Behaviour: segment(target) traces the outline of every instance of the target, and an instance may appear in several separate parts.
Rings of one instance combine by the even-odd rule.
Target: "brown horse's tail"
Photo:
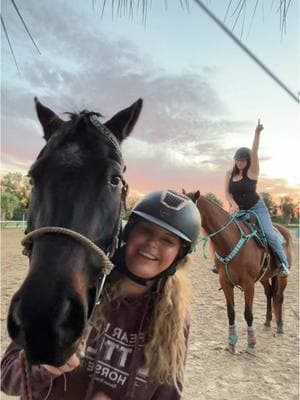
[[[277,228],[280,233],[281,233],[285,240],[284,248],[288,259],[289,265],[291,267],[293,259],[293,255],[292,251],[293,245],[292,247],[293,240],[291,235],[288,229],[284,226],[280,224],[276,223],[272,224]]]

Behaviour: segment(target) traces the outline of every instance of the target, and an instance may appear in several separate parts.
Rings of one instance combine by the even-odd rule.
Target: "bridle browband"
[[[122,155],[120,145],[114,134],[103,124],[99,121],[98,116],[95,114],[93,114],[89,116],[89,119],[90,121],[99,132],[111,143],[122,159]]]

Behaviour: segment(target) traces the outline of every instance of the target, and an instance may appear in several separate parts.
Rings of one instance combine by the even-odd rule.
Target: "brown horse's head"
[[[222,208],[220,204],[217,203],[215,199],[208,194],[202,196],[199,190],[188,192],[184,189],[182,189],[182,193],[189,197],[197,206],[198,209],[201,216],[202,226],[203,231],[204,235],[211,233],[217,230],[230,219],[230,214]]]
[[[29,207],[27,233],[42,227],[60,227],[67,228],[83,235],[95,243],[104,250],[108,249],[118,230],[122,194],[124,165],[119,145],[131,132],[139,116],[142,106],[141,98],[128,108],[121,111],[103,125],[99,120],[100,114],[84,111],[78,114],[71,114],[70,120],[64,122],[53,111],[42,105],[36,98],[36,108],[39,120],[43,128],[46,144],[29,172],[33,187]],[[10,306],[8,318],[8,330],[12,339],[24,349],[30,362],[35,365],[45,363],[57,366],[62,365],[73,353],[83,332],[94,300],[96,279],[99,275],[99,258],[78,241],[69,236],[58,234],[47,233],[33,238],[28,275],[20,288],[13,297]]]
[[[200,197],[200,192],[199,190],[191,192],[186,192],[186,191],[183,187],[182,192],[182,193],[188,197],[196,204],[198,200]]]

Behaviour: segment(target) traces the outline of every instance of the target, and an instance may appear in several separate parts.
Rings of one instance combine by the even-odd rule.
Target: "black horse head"
[[[63,227],[83,235],[105,250],[110,246],[118,231],[122,191],[124,165],[119,145],[131,132],[139,116],[142,106],[141,99],[118,113],[103,125],[99,120],[100,114],[86,111],[71,115],[70,121],[63,121],[55,113],[35,99],[37,114],[44,131],[45,145],[29,172],[33,187],[29,207],[27,233],[43,227]],[[11,338],[25,350],[29,361],[33,364],[49,364],[57,366],[62,365],[74,352],[82,335],[90,310],[90,293],[94,291],[95,282],[99,274],[99,258],[78,241],[69,236],[58,234],[47,233],[33,238],[31,251],[29,272],[21,287],[12,298],[8,318],[8,330]]]

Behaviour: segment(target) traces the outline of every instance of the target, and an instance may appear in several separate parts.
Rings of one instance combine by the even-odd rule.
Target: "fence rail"
[[[12,220],[3,220],[5,221],[0,221],[1,228],[23,228],[25,229],[27,225],[27,221],[25,220],[18,221]]]

